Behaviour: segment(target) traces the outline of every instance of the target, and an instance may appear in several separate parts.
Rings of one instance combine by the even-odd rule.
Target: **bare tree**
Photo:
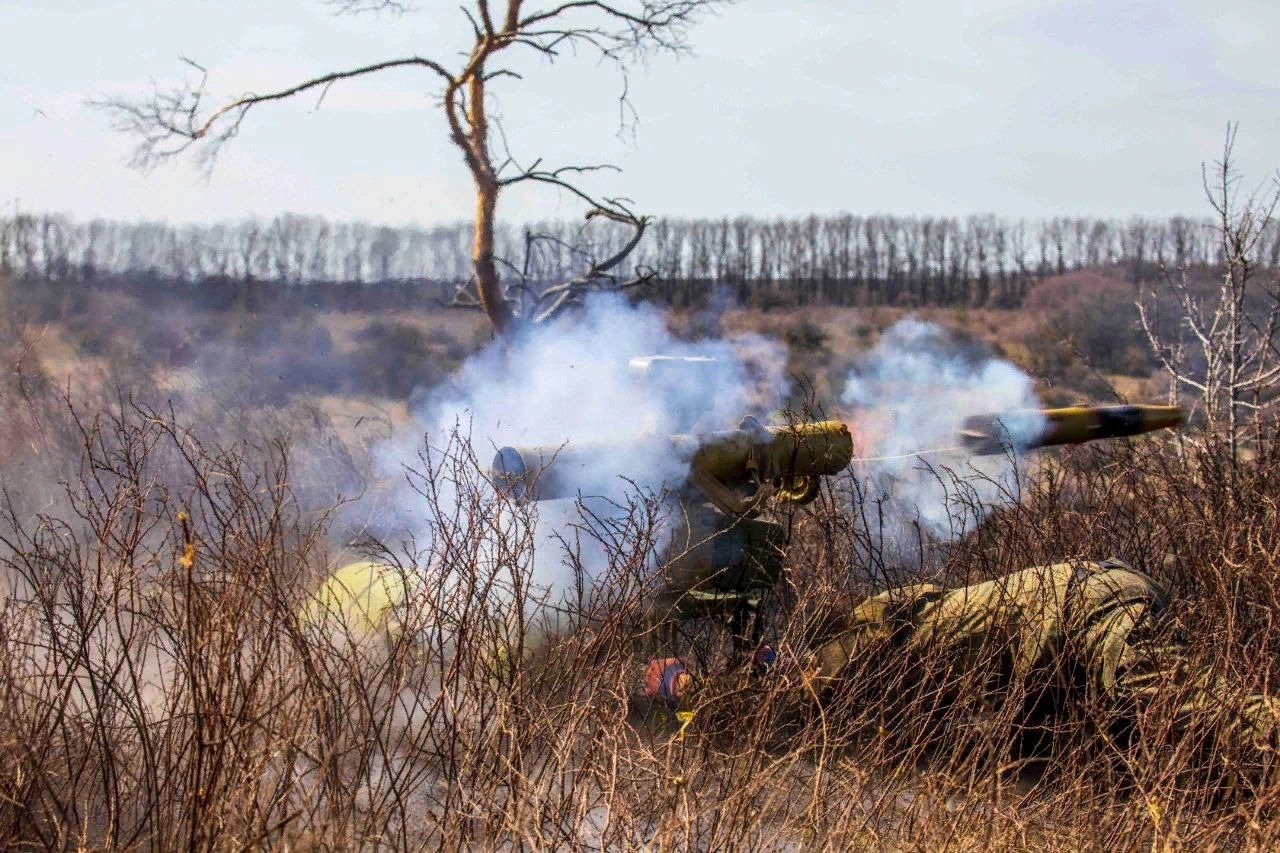
[[[703,12],[730,0],[562,0],[535,9],[523,0],[476,0],[462,7],[474,39],[460,66],[425,55],[406,56],[330,72],[264,93],[248,93],[222,105],[208,106],[205,68],[185,59],[200,75],[197,83],[138,100],[114,99],[98,103],[112,114],[116,127],[140,138],[133,163],[146,168],[186,152],[199,142],[205,165],[211,165],[221,147],[234,138],[251,111],[260,106],[306,94],[323,96],[333,84],[391,70],[423,71],[437,79],[449,138],[461,152],[474,183],[476,202],[472,256],[472,281],[459,288],[452,304],[482,308],[498,333],[509,334],[522,319],[535,322],[553,318],[593,289],[634,287],[653,275],[641,269],[631,281],[620,281],[614,272],[638,244],[650,220],[633,212],[627,199],[594,196],[580,187],[579,179],[587,173],[617,170],[606,164],[547,167],[540,158],[523,165],[511,155],[500,129],[490,117],[489,86],[503,79],[521,80],[518,72],[499,64],[509,55],[527,51],[553,61],[565,51],[594,54],[621,74],[620,120],[635,116],[626,95],[627,71],[638,57],[654,52],[687,52],[689,28]],[[533,294],[523,279],[504,288],[495,253],[496,209],[502,190],[520,183],[540,183],[569,193],[588,205],[588,219],[600,217],[631,227],[633,234],[620,250],[592,263],[583,275]],[[340,12],[407,11],[406,5],[392,0],[339,0],[330,4]],[[504,153],[495,155],[495,141]]]
[[[1221,160],[1201,170],[1204,190],[1216,216],[1212,226],[1217,241],[1221,272],[1216,289],[1197,288],[1189,267],[1183,263],[1172,274],[1164,268],[1164,279],[1182,314],[1178,334],[1158,328],[1149,292],[1144,288],[1137,301],[1142,326],[1152,347],[1171,379],[1174,395],[1182,386],[1195,392],[1210,432],[1224,431],[1233,468],[1245,428],[1262,410],[1271,391],[1280,385],[1280,353],[1275,345],[1280,317],[1280,281],[1274,268],[1266,269],[1259,261],[1259,242],[1270,226],[1280,197],[1280,179],[1275,178],[1243,198],[1238,187],[1240,179],[1232,161],[1237,125],[1227,127]]]

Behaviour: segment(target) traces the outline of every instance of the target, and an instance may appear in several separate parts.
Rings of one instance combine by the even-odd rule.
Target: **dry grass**
[[[646,560],[664,512],[654,496],[641,494],[563,555],[575,575],[595,574],[596,594],[551,598],[534,587],[527,512],[493,495],[467,446],[455,443],[423,458],[416,480],[431,536],[379,555],[416,580],[398,631],[371,636],[298,618],[330,563],[336,488],[316,489],[317,472],[364,471],[361,458],[317,455],[332,431],[307,428],[304,409],[171,411],[114,395],[66,398],[31,364],[3,382],[4,501],[0,519],[0,568],[6,617],[0,625],[0,847],[7,849],[478,848],[657,849],[1268,849],[1280,842],[1276,784],[1224,773],[1221,755],[1173,732],[1175,695],[1144,712],[1145,741],[1127,745],[1110,737],[1108,710],[1085,700],[1052,722],[1053,738],[1032,745],[1021,723],[1022,696],[961,681],[943,705],[934,693],[906,688],[939,662],[871,655],[850,689],[821,708],[794,715],[794,683],[746,681],[727,716],[708,706],[682,736],[669,711],[633,699],[646,656],[659,651],[714,663],[726,656],[725,632],[694,624],[673,645],[657,641],[641,617],[655,580]],[[1233,470],[1215,448],[1152,439],[1066,453],[1044,467],[1027,493],[973,534],[951,543],[922,543],[919,566],[890,562],[875,542],[874,503],[852,502],[854,483],[840,480],[793,520],[787,584],[769,606],[771,640],[796,654],[852,599],[924,572],[960,584],[1072,555],[1121,556],[1173,586],[1172,627],[1188,632],[1191,658],[1252,690],[1275,685],[1280,593],[1280,433],[1259,438],[1247,463]]]
[[[287,445],[206,445],[166,413],[126,404],[91,418],[66,409],[80,453],[62,517],[6,512],[1,544],[6,587],[0,739],[0,835],[6,848],[446,847],[511,845],[527,847],[757,849],[801,844],[824,849],[1134,849],[1171,846],[1270,847],[1280,834],[1274,786],[1227,795],[1194,745],[1173,739],[1126,749],[1097,735],[1095,707],[1061,717],[1049,746],[1023,753],[1016,695],[987,696],[976,683],[941,708],[931,695],[905,689],[914,670],[878,658],[840,699],[795,723],[786,683],[753,683],[722,730],[711,708],[681,737],[668,712],[630,701],[644,655],[658,647],[639,618],[652,581],[644,559],[663,511],[640,495],[588,548],[606,566],[596,596],[549,601],[531,585],[531,549],[518,508],[494,497],[465,445],[446,448],[419,471],[424,506],[441,509],[419,550],[391,555],[419,583],[394,635],[365,638],[297,618],[325,566],[328,516],[303,506],[291,488]],[[1194,656],[1252,686],[1273,683],[1280,547],[1275,500],[1280,454],[1268,443],[1226,496],[1221,471],[1204,456],[1181,461],[1176,444],[1149,443],[1074,454],[1047,468],[1031,492],[972,537],[927,553],[926,565],[961,583],[1070,554],[1123,554],[1174,585]],[[803,649],[834,608],[881,583],[874,553],[874,539],[837,492],[796,520],[786,607],[778,602],[770,629],[781,649]],[[718,633],[703,631],[672,651],[714,660]],[[1153,708],[1147,730],[1160,731],[1161,708]]]

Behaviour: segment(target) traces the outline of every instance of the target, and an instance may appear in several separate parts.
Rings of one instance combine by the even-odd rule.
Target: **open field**
[[[1280,3],[754,2],[738,0],[307,0],[258,3],[1,3],[0,131],[0,851],[1067,851],[1280,850],[1280,185],[1274,55]]]
[[[675,650],[648,637],[640,614],[655,582],[644,558],[663,516],[654,496],[635,493],[611,539],[591,544],[607,566],[603,576],[570,548],[568,570],[598,575],[597,595],[548,603],[531,583],[524,542],[503,539],[505,507],[486,492],[481,449],[455,444],[415,481],[424,507],[445,499],[431,485],[451,483],[453,512],[417,550],[386,540],[384,556],[425,581],[395,634],[361,638],[298,620],[310,593],[363,529],[348,510],[380,490],[379,443],[414,428],[410,413],[489,338],[481,317],[447,311],[302,311],[285,318],[236,310],[157,311],[126,295],[91,290],[75,304],[42,302],[35,282],[5,283],[4,379],[0,383],[0,567],[6,611],[0,693],[0,845],[8,849],[338,848],[877,849],[1270,849],[1280,843],[1280,787],[1240,757],[1176,733],[1178,687],[1144,713],[1142,741],[1113,736],[1107,710],[1086,702],[1057,722],[1051,746],[1025,752],[1013,694],[986,696],[977,682],[945,708],[908,694],[888,717],[874,713],[908,679],[907,664],[882,666],[825,715],[783,716],[780,686],[744,695],[731,714],[682,731],[666,710],[634,700],[639,675],[649,654],[724,655],[715,631],[681,638]],[[916,563],[887,556],[843,477],[792,517],[785,601],[773,602],[772,640],[779,649],[802,649],[847,599],[879,591],[887,577],[968,583],[1070,556],[1121,556],[1173,588],[1172,631],[1186,632],[1192,664],[1225,673],[1240,689],[1213,712],[1228,716],[1247,690],[1277,691],[1280,599],[1280,432],[1267,421],[1234,460],[1213,433],[1155,437],[1051,453],[1023,494],[962,537],[921,541]],[[1167,387],[1128,316],[1132,286],[1100,272],[1041,282],[1023,309],[921,308],[911,313],[949,328],[961,345],[997,352],[1029,371],[1046,402],[1164,398]],[[761,334],[787,343],[794,403],[810,398],[836,408],[850,364],[908,309],[819,307],[680,311],[670,319],[679,336]]]

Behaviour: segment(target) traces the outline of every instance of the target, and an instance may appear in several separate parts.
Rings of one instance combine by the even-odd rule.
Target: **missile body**
[[[1121,405],[1094,407],[1080,406],[1041,410],[1017,410],[1009,412],[974,416],[966,419],[960,435],[967,450],[976,455],[1002,454],[1011,449],[1020,451],[1052,446],[1083,443],[1089,441],[1137,435],[1161,429],[1178,427],[1185,422],[1185,413],[1179,406]]]

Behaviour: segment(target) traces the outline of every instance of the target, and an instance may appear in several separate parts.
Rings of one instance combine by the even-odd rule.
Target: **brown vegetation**
[[[280,365],[301,371],[310,352],[323,351],[328,364],[360,362],[361,345],[389,347],[359,370],[353,383],[311,386],[335,394],[371,383],[411,326],[448,360],[473,347],[481,327],[446,330],[441,321],[316,312],[286,324],[229,312],[150,316],[128,300],[58,312],[9,287],[0,439],[5,492],[0,547],[6,620],[0,634],[0,847],[442,847],[449,846],[756,849],[800,843],[830,849],[1142,849],[1184,846],[1272,848],[1280,838],[1275,784],[1233,780],[1201,744],[1161,736],[1133,744],[1098,737],[1100,708],[1083,705],[1056,722],[1055,738],[1029,753],[1015,721],[1019,696],[987,696],[976,683],[949,711],[912,698],[888,724],[880,712],[902,673],[882,666],[855,696],[799,726],[786,723],[767,683],[748,692],[730,738],[706,722],[681,733],[667,711],[631,701],[645,657],[660,650],[713,665],[727,654],[722,633],[706,625],[666,647],[642,630],[641,607],[653,581],[643,562],[662,510],[640,493],[600,546],[608,565],[597,596],[541,602],[529,583],[530,547],[508,520],[525,511],[494,498],[467,446],[455,444],[414,479],[428,507],[445,481],[460,483],[461,513],[441,516],[431,542],[379,554],[420,579],[393,635],[360,638],[298,617],[345,536],[333,509],[369,483],[359,435],[343,440],[306,397],[235,385],[164,387],[184,358],[209,365],[251,340]],[[1223,442],[1148,439],[1056,455],[1018,502],[957,543],[926,543],[920,566],[890,564],[875,545],[874,504],[851,502],[852,480],[840,480],[793,519],[787,586],[771,606],[770,636],[783,651],[802,649],[837,603],[925,571],[957,584],[1068,556],[1121,556],[1174,587],[1174,627],[1187,631],[1195,658],[1249,688],[1275,691],[1280,555],[1280,436],[1266,423],[1242,468],[1229,476]],[[838,360],[868,345],[898,311],[877,314],[729,311],[715,320],[725,328],[760,327],[790,340],[797,357],[839,375]],[[935,310],[983,337],[1035,341],[1043,313]],[[1054,300],[1070,323],[1071,296],[1130,286],[1086,279],[1058,284]],[[78,310],[128,317],[129,334],[104,334]],[[1176,684],[1167,707],[1148,710],[1145,732],[1169,731]],[[61,394],[68,362],[99,377]],[[134,389],[133,399],[110,391],[112,378]]]

